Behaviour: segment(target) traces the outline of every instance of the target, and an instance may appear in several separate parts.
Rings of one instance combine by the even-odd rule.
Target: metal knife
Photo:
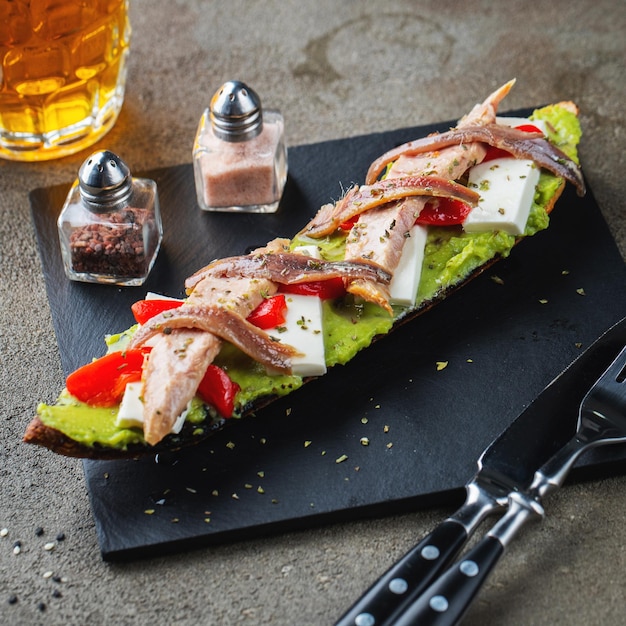
[[[466,486],[466,499],[461,508],[443,522],[398,561],[337,621],[335,626],[379,626],[393,623],[416,599],[456,556],[479,525],[490,514],[506,511],[510,493],[530,484],[537,469],[555,453],[575,432],[575,422],[571,416],[576,414],[585,391],[593,384],[626,342],[626,317],[603,335],[583,353],[562,373],[547,386],[542,392],[483,453],[478,462],[478,471]]]

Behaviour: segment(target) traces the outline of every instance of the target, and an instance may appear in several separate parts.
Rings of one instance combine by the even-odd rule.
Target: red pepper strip
[[[359,218],[359,215],[356,215],[351,218],[340,224],[340,229],[346,231],[350,231]]]
[[[518,130],[531,133],[542,133],[543,131],[539,128],[536,126],[532,124],[522,124],[515,127]]]
[[[287,306],[284,294],[280,294],[265,299],[248,315],[247,321],[264,330],[277,327],[284,324],[286,320],[285,313]]]
[[[498,148],[491,146],[487,147],[487,153],[485,157],[482,162],[485,162],[500,158],[510,158],[512,155],[508,151]],[[530,133],[542,133],[542,131],[537,127],[531,124],[521,124],[523,125],[516,126],[515,129]]]
[[[330,299],[335,299],[341,297],[346,294],[346,290],[342,277],[337,277],[324,280],[305,282],[307,283],[287,284],[282,284],[279,288],[281,292],[300,295],[313,295],[317,296],[323,300]]]
[[[240,386],[235,382],[231,380],[226,371],[215,365],[209,365],[205,374],[198,387],[198,393],[204,402],[214,407],[220,415],[226,418],[231,417],[233,413],[236,394],[240,390]]]
[[[127,383],[141,381],[144,358],[149,348],[127,350],[123,352],[119,351],[108,354],[81,367],[68,376],[66,382],[66,388],[71,395],[80,401],[93,406],[110,407],[120,403]]]
[[[164,311],[179,307],[183,304],[183,302],[174,300],[164,299],[152,299],[148,300],[141,300],[134,303],[131,307],[131,309],[137,323],[143,324],[156,315]]]
[[[423,225],[449,226],[463,223],[463,222],[472,209],[471,206],[459,200],[448,198],[438,198],[432,200],[427,203],[420,213],[415,222],[416,224]]]

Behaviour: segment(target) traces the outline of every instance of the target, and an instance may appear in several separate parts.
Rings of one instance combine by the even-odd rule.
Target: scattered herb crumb
[[[440,361],[436,362],[436,367],[437,371],[440,371],[444,369],[448,366],[448,361]]]
[[[491,276],[491,280],[495,283],[499,285],[504,285],[504,280],[500,277],[496,275],[492,275],[494,276]]]
[[[310,446],[312,442],[311,440],[306,440],[304,443],[304,447],[306,448]]]
[[[226,447],[232,450],[235,446],[235,443],[231,441],[229,441],[226,445]]]
[[[576,288],[576,293],[582,296],[585,296],[586,294],[584,289],[582,288],[578,288],[577,290]]]
[[[361,423],[363,424],[367,424],[368,422],[368,418],[366,417],[362,417],[361,419]]]
[[[148,515],[153,515],[155,513],[155,509],[147,509],[143,511],[145,512],[144,513]]]
[[[344,454],[343,454],[334,461],[338,464],[344,462],[348,459],[348,456]]]
[[[361,445],[366,446],[368,446],[370,442],[368,437],[362,437],[360,440]]]
[[[390,429],[389,425],[385,425],[383,428],[383,432],[386,433],[388,433]]]
[[[387,449],[391,449],[393,447],[393,443],[391,442],[390,442],[386,444]]]
[[[547,304],[548,302],[548,300],[546,299],[540,299],[539,302],[541,304]]]

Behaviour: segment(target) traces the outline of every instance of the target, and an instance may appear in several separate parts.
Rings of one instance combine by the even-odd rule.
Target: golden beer
[[[0,0],[0,157],[25,161],[45,160],[74,153],[92,144],[104,135],[115,123],[123,102],[130,34],[128,15],[128,0]]]

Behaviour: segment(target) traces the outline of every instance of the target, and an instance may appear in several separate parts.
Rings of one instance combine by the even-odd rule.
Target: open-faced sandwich
[[[23,439],[65,455],[104,459],[130,457],[180,448],[201,441],[232,418],[239,418],[295,390],[312,377],[324,375],[332,366],[348,363],[362,348],[422,312],[511,251],[520,240],[548,227],[548,216],[568,180],[581,195],[586,191],[576,152],[581,133],[575,104],[568,102],[542,107],[526,119],[496,117],[497,107],[513,85],[512,80],[479,104],[452,129],[404,144],[379,157],[371,166],[363,185],[350,188],[339,201],[326,205],[291,239],[276,239],[247,255],[216,260],[187,279],[184,301],[151,294],[132,306],[137,325],[106,338],[107,354],[71,373],[55,405],[41,404]]]

